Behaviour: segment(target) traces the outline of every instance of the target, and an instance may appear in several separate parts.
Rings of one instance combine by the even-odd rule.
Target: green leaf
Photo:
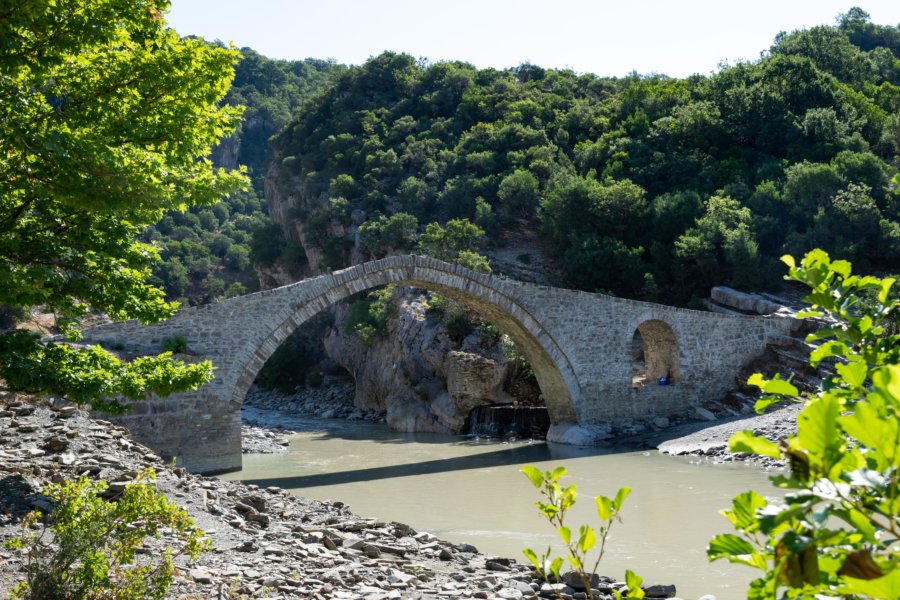
[[[535,467],[528,465],[524,465],[520,470],[520,472],[524,473],[530,480],[536,489],[540,489],[544,482],[544,477],[541,471]]]
[[[635,573],[629,570],[626,570],[625,578],[628,591],[628,596],[629,600],[641,600],[645,597],[645,593],[641,586],[643,579]]]
[[[773,405],[784,401],[784,399],[780,397],[776,396],[764,396],[756,401],[754,404],[754,410],[759,414],[763,414],[767,408]]]
[[[569,527],[564,526],[560,526],[557,530],[561,538],[566,545],[570,544],[571,538],[571,531]]]
[[[798,416],[798,433],[794,439],[798,448],[804,451],[808,456],[811,467],[819,466],[823,475],[827,475],[832,467],[840,460],[840,450],[845,443],[837,422],[840,412],[840,405],[836,398],[830,395],[824,395],[808,403]]]
[[[555,557],[552,561],[550,565],[550,571],[558,580],[561,576],[560,573],[560,569],[562,568],[564,560],[560,557]]]
[[[752,490],[736,495],[732,501],[732,510],[723,513],[732,523],[737,529],[750,531],[756,528],[758,524],[757,512],[768,504],[764,497]]]
[[[844,594],[850,594],[863,595],[871,598],[887,600],[897,600],[900,596],[900,569],[895,569],[884,576],[874,579],[859,579],[847,577],[842,578],[838,591]]]
[[[844,431],[866,447],[877,451],[876,457],[880,469],[892,465],[897,457],[897,441],[900,437],[900,425],[896,418],[884,418],[871,403],[866,401],[856,403],[853,413],[838,417],[838,422]]]
[[[892,287],[896,280],[893,278],[884,278],[881,282],[881,288],[878,295],[878,301],[883,305],[887,304],[889,297],[890,291]]]
[[[795,386],[788,382],[781,379],[776,375],[773,379],[768,381],[763,388],[764,393],[769,394],[775,394],[787,396],[799,396],[799,391]]]
[[[731,436],[729,443],[729,450],[732,452],[737,452],[754,454],[776,458],[781,458],[781,451],[778,445],[762,437],[755,436],[751,430],[744,430]]]
[[[850,353],[850,349],[845,343],[837,341],[831,341],[822,344],[810,353],[810,364],[816,366],[824,359],[829,357],[836,356],[847,357]]]
[[[761,373],[754,373],[747,379],[747,384],[763,389],[768,381]]]
[[[580,529],[580,533],[578,543],[579,549],[582,553],[586,553],[596,545],[597,538],[594,529],[589,526],[583,525]]]
[[[781,262],[788,266],[791,270],[796,268],[796,263],[794,257],[786,254],[780,257]]]
[[[719,534],[712,539],[707,549],[707,555],[710,561],[714,561],[724,558],[733,563],[747,565],[765,571],[767,567],[766,559],[759,554],[749,542],[734,534]]]
[[[523,549],[523,553],[529,560],[535,568],[540,571],[541,570],[541,566],[539,558],[533,550],[529,548]]]
[[[868,375],[868,369],[866,363],[859,361],[853,361],[846,363],[838,363],[836,366],[836,371],[847,384],[852,387],[862,387]]]
[[[618,491],[613,502],[613,507],[617,513],[622,509],[625,499],[628,497],[632,490],[628,487],[621,487]]]
[[[895,406],[900,398],[900,365],[892,364],[877,370],[872,373],[873,387],[873,392],[879,393],[883,392],[889,403]]]
[[[560,466],[555,468],[548,478],[552,481],[557,483],[560,479],[567,474],[567,468]]]
[[[871,521],[865,514],[855,509],[850,509],[846,510],[835,510],[834,514],[848,523],[858,532],[863,535],[868,543],[876,543],[876,530]]]
[[[850,277],[852,271],[852,267],[851,263],[845,260],[836,260],[831,263],[831,270],[845,278]]]
[[[614,514],[613,501],[607,497],[602,495],[596,497],[595,500],[597,507],[598,516],[601,521],[605,522],[610,520]]]

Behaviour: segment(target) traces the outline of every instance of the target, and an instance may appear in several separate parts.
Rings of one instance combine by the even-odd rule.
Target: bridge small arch
[[[680,384],[681,378],[678,340],[674,330],[668,323],[658,319],[648,319],[639,324],[633,333],[631,349],[632,355],[632,386],[637,388],[657,384],[664,378],[667,385]]]

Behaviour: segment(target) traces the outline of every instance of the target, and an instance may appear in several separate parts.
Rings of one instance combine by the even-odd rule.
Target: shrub
[[[392,302],[393,286],[389,285],[371,292],[361,299],[357,300],[351,304],[349,312],[343,326],[344,334],[354,333],[360,336],[367,345],[371,346],[386,333],[388,320],[395,314],[396,304]]]
[[[184,510],[167,500],[154,486],[155,474],[150,468],[140,473],[136,480],[126,486],[120,497],[113,501],[103,499],[109,487],[102,481],[92,483],[85,477],[59,484],[51,484],[43,491],[56,504],[48,520],[34,532],[30,528],[42,522],[43,516],[40,512],[30,513],[25,519],[26,534],[7,543],[7,547],[23,549],[27,552],[26,579],[13,593],[12,597],[33,600],[70,600],[112,598],[119,600],[163,599],[173,579],[175,572],[174,555],[186,554],[194,558],[211,547],[209,541]],[[139,560],[136,553],[148,536],[158,538],[163,529],[176,535],[182,544],[175,552],[168,546],[163,552],[143,555]]]
[[[451,339],[458,343],[468,336],[474,329],[474,325],[468,318],[465,312],[458,312],[446,320],[445,324],[445,328]]]
[[[807,399],[801,399],[795,386],[779,377],[767,381],[758,373],[748,380],[766,393],[756,406],[758,412],[783,399],[805,400],[805,406],[798,416],[797,433],[779,445],[746,430],[731,437],[729,450],[786,459],[790,466],[789,474],[771,477],[774,486],[787,491],[783,501],[769,501],[753,490],[735,497],[730,510],[723,512],[739,533],[717,535],[708,546],[710,560],[723,559],[760,569],[764,573],[751,583],[747,596],[751,600],[767,598],[858,598],[897,599],[900,581],[900,427],[900,336],[886,331],[885,325],[898,311],[900,300],[891,292],[895,279],[852,276],[850,263],[841,260],[831,261],[827,253],[816,249],[805,256],[798,268],[790,255],[782,259],[789,267],[788,279],[804,283],[812,290],[805,300],[814,306],[805,316],[828,317],[829,325],[808,336],[807,341],[820,343],[809,359],[814,367],[826,359],[834,360],[836,373],[823,381],[820,392]]]
[[[604,555],[606,542],[613,522],[621,521],[620,510],[631,489],[626,487],[619,489],[614,498],[596,496],[597,513],[601,523],[599,531],[588,525],[580,525],[576,538],[566,523],[567,511],[576,503],[577,489],[574,484],[563,488],[558,483],[568,472],[563,466],[544,472],[527,464],[521,470],[529,479],[545,500],[536,503],[540,512],[557,531],[568,553],[568,561],[583,584],[587,597],[593,600],[595,596],[597,569]],[[540,557],[530,548],[523,551],[539,575],[548,583],[559,581],[565,560],[561,557],[553,557],[550,547]],[[629,600],[640,600],[645,596],[640,586],[642,579],[631,571],[625,571]],[[600,541],[597,558],[591,566],[587,559],[588,554]],[[615,594],[619,600],[623,598],[616,589]],[[557,590],[557,596],[562,598],[562,593]]]
[[[188,349],[187,339],[182,336],[174,336],[164,340],[163,347],[164,351],[175,353],[186,353]]]

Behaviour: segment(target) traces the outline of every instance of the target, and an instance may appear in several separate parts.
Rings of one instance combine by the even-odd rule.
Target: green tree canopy
[[[115,319],[136,318],[148,323],[170,316],[178,306],[165,301],[161,290],[146,284],[150,264],[159,257],[155,247],[136,238],[146,226],[159,220],[166,210],[213,203],[247,183],[242,173],[214,168],[208,158],[211,146],[238,125],[241,109],[218,104],[229,87],[238,53],[234,49],[212,46],[199,39],[181,39],[162,18],[170,3],[165,0],[88,0],[74,4],[25,0],[0,12],[0,210],[0,304],[25,307],[39,305],[57,313],[70,339],[77,339],[76,321],[91,309],[101,310]],[[210,377],[210,365],[183,366],[164,357],[124,366],[101,349],[62,351],[57,344],[42,345],[26,332],[9,332],[0,337],[0,374],[13,388],[64,393],[72,382],[89,382],[115,371],[120,379],[90,388],[110,397],[121,392],[134,399],[148,392],[169,392],[200,384]],[[87,393],[78,399],[94,401]]]

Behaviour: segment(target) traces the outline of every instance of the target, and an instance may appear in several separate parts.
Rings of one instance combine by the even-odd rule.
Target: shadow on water
[[[244,483],[258,485],[262,487],[275,486],[292,489],[311,487],[320,487],[377,480],[417,476],[502,466],[508,466],[553,460],[561,460],[618,453],[624,449],[596,447],[579,447],[541,442],[524,442],[504,443],[494,442],[500,449],[466,456],[431,460],[414,463],[384,466],[304,476],[293,476],[251,479],[239,479]],[[484,442],[479,443],[470,441],[465,443],[484,446]],[[453,436],[442,436],[445,444]]]

